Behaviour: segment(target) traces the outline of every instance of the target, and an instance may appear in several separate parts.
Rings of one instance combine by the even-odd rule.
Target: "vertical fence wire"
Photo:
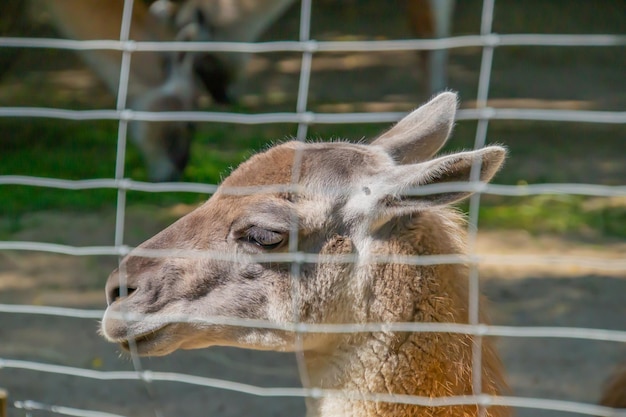
[[[122,59],[120,68],[120,72],[116,110],[122,114],[127,114],[128,89],[130,78],[132,50],[127,46],[131,44],[129,40],[133,8],[134,3],[133,0],[125,0],[120,31],[120,42],[124,43],[127,47],[122,51]],[[115,179],[120,181],[124,178],[126,149],[128,128],[128,119],[122,116],[118,123],[118,131],[116,155]],[[126,201],[126,191],[123,187],[119,187],[117,193],[117,203],[115,233],[114,238],[116,246],[123,245]]]
[[[493,47],[487,45],[483,47],[478,86],[476,106],[479,111],[486,108],[488,97],[493,58]],[[478,265],[474,263],[469,266],[468,287],[468,321],[470,325],[479,325],[481,320],[480,313],[480,285]],[[473,335],[472,340],[472,387],[474,395],[482,395],[483,379],[482,381],[483,341],[481,335]],[[468,252],[472,255],[476,255],[476,245],[478,229],[478,221],[481,192],[476,192],[470,197],[468,221]],[[484,0],[481,18],[481,36],[491,35],[495,0]],[[489,119],[482,118],[478,120],[474,146],[475,150],[483,148],[486,142]],[[474,158],[470,174],[470,182],[479,182],[482,163],[481,158]],[[484,417],[486,413],[486,407],[479,403],[479,416]]]
[[[115,179],[122,182],[125,174],[125,160],[129,122],[128,117],[123,117],[129,113],[128,106],[128,94],[131,75],[131,66],[134,42],[130,40],[130,35],[134,4],[134,0],[124,0],[122,19],[120,23],[120,41],[124,46],[122,53],[116,110],[123,116],[119,119],[118,128]],[[164,417],[160,409],[156,394],[150,380],[145,377],[146,373],[142,365],[135,340],[131,339],[129,343],[131,362],[136,372],[140,375],[146,395],[153,409],[155,417]],[[125,187],[119,187],[117,193],[117,199],[115,225],[115,246],[124,246],[124,235],[126,212],[127,191]],[[118,273],[120,277],[120,294],[123,298],[129,294],[128,277],[126,270],[122,262],[123,257],[121,255],[118,260]]]
[[[306,49],[302,55],[301,66],[297,97],[296,110],[298,114],[306,116],[309,93],[309,87],[312,67],[313,49]],[[302,0],[301,5],[300,27],[299,34],[299,41],[311,45],[310,40],[311,15],[312,7],[311,0]],[[305,120],[298,124],[297,136],[297,140],[302,141],[306,140],[307,133],[310,120]]]
[[[301,67],[297,98],[296,110],[297,114],[305,114],[307,110],[312,60],[312,51],[305,51],[302,55]],[[302,286],[302,261],[297,261],[291,263],[293,309],[295,322],[301,322],[299,307],[300,303],[298,287]],[[301,381],[305,388],[312,387],[305,361],[305,349],[302,332],[296,332],[296,361]],[[312,7],[311,0],[301,0],[299,38],[300,42],[308,42],[310,38],[310,31],[312,15]],[[302,147],[298,147],[295,151],[291,179],[291,185],[296,187],[300,178],[303,158]],[[298,243],[299,233],[298,215],[294,213],[291,220],[289,250],[294,253],[300,252]],[[306,121],[298,124],[296,141],[305,142],[308,130],[308,125]]]

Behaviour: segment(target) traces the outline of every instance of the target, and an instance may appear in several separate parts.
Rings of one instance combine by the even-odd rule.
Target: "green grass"
[[[74,122],[40,119],[0,119],[1,154],[0,175],[19,175],[74,180],[115,177],[117,122]],[[275,138],[284,138],[293,126],[273,125],[265,128],[228,125],[212,125],[210,129],[199,130],[192,147],[190,163],[182,180],[187,181],[215,184],[234,167]],[[7,218],[18,219],[21,213],[43,210],[58,210],[87,211],[114,205],[116,201],[117,191],[113,189],[73,190],[13,185],[0,185],[1,214]],[[127,193],[127,204],[149,204],[163,207],[179,203],[193,204],[206,199],[208,195],[193,193],[148,193],[132,191]],[[126,176],[139,181],[147,181],[147,174],[141,156],[133,145],[128,144],[125,165]]]
[[[76,123],[53,120],[0,119],[0,131],[2,151],[2,162],[0,166],[0,175],[20,175],[67,179],[99,178],[112,177],[114,173],[115,159],[115,123],[100,122]],[[115,190],[67,191],[47,188],[7,185],[2,185],[0,189],[0,200],[3,201],[2,209],[3,215],[18,216],[19,212],[74,207],[86,210],[101,207],[105,201],[112,202],[115,198]]]
[[[562,234],[582,238],[595,238],[599,236],[614,238],[626,238],[626,200],[619,204],[612,204],[611,200],[570,195],[540,195],[535,196],[501,199],[487,198],[481,209],[479,219],[480,227],[504,229],[523,229],[535,234],[540,233]]]
[[[24,175],[68,179],[112,178],[114,174],[117,128],[116,122],[72,122],[53,120],[0,119],[0,131],[3,136],[0,175]],[[496,180],[500,183],[572,181],[610,183],[611,176],[597,166],[595,171],[589,169],[578,178],[574,175],[582,162],[597,159],[609,164],[612,155],[617,158],[626,151],[616,138],[611,126],[560,125],[529,123],[493,122],[489,137],[506,138],[505,144],[510,148],[510,162]],[[615,204],[611,200],[576,196],[536,196],[513,198],[484,196],[481,203],[480,226],[486,228],[524,229],[534,233],[554,233],[584,236],[626,237],[626,204]],[[284,139],[296,133],[293,125],[242,126],[223,124],[206,124],[199,129],[193,145],[191,160],[183,180],[206,183],[218,183],[232,168],[272,141]],[[0,199],[3,203],[0,230],[3,236],[19,229],[20,217],[23,213],[42,210],[86,211],[112,207],[116,200],[116,189],[103,189],[74,191],[39,187],[0,185]],[[313,139],[343,138],[355,141],[374,136],[383,130],[385,125],[312,126],[309,133]],[[130,191],[127,196],[128,204],[166,207],[179,203],[194,204],[207,199],[206,195],[191,193],[147,193]],[[457,125],[454,138],[447,147],[447,151],[473,147],[475,122],[464,122]],[[146,174],[141,156],[129,143],[125,165],[127,176],[145,182]],[[578,136],[594,136],[596,145],[607,139],[606,146],[596,146],[594,153],[589,153],[589,142],[574,139]],[[552,139],[550,147],[543,146],[539,138],[548,136],[557,129],[560,134]]]

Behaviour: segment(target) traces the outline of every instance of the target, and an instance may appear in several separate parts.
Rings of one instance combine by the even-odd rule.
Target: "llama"
[[[158,0],[148,6],[142,1],[134,1],[130,32],[130,39],[138,41],[168,41],[172,40],[250,42],[256,41],[296,0],[185,0],[181,2]],[[145,51],[133,54],[128,87],[128,102],[131,109],[142,111],[180,111],[197,109],[197,99],[203,87],[213,98],[216,103],[227,104],[232,101],[232,87],[242,78],[248,58],[247,54],[222,52],[190,54],[191,67],[169,54]],[[193,129],[191,123],[134,121],[131,126],[131,138],[142,153],[148,169],[148,178],[153,181],[170,181],[180,179],[188,160]],[[47,11],[58,30],[70,39],[118,39],[125,0],[96,1],[92,0],[35,0]],[[419,37],[449,37],[454,0],[411,0],[406,3],[410,29]],[[89,50],[80,52],[85,61],[106,85],[112,94],[118,95],[122,55],[119,51]],[[430,93],[447,89],[446,72],[447,50],[422,51],[422,65],[427,87]]]
[[[193,63],[196,57],[191,54],[168,54],[153,52],[139,52],[132,55],[127,94],[129,108],[140,111],[182,111],[195,109],[199,90],[196,84]],[[155,181],[172,181],[178,179],[187,163],[193,130],[191,124],[184,122],[159,122],[133,121],[130,125],[131,138],[142,154],[147,166],[149,180]],[[57,29],[67,38],[84,40],[95,39],[119,39],[124,4],[124,0],[91,1],[87,0],[40,0],[40,4],[49,14]],[[144,2],[136,1],[133,8],[130,30],[130,40],[142,41],[189,40],[169,30],[150,14]],[[104,50],[81,51],[81,57],[98,76],[113,95],[118,94],[122,53],[118,51]]]
[[[154,13],[180,30],[186,26],[197,21],[198,14],[203,16],[204,26],[209,29],[204,32],[205,36],[196,40],[211,41],[231,41],[252,42],[257,40],[296,0],[185,0],[179,8],[169,0],[157,0],[151,7]],[[413,34],[420,38],[441,38],[450,36],[455,0],[407,0],[406,5],[406,12],[408,27]],[[425,88],[430,95],[447,89],[447,68],[448,50],[442,49],[430,51],[420,51],[421,64]],[[213,55],[224,67],[228,76],[229,83],[240,79],[248,58],[247,54],[235,53],[217,53]],[[214,77],[203,77],[204,84],[208,89],[214,82]],[[202,75],[211,71],[200,71]]]
[[[245,55],[234,53],[187,53],[184,60],[177,53],[166,54],[148,51],[133,54],[128,82],[128,105],[131,109],[141,111],[185,111],[197,109],[197,101],[203,86],[217,104],[231,103],[230,87],[241,77],[246,60]],[[134,1],[130,27],[130,39],[137,41],[254,41],[294,0],[201,0],[185,0],[180,8],[165,0],[158,0],[149,7],[142,1]],[[142,153],[148,169],[148,177],[153,181],[171,181],[179,179],[187,164],[194,129],[192,123],[134,121],[130,126],[131,138]],[[57,29],[64,35],[72,39],[118,39],[125,0],[92,1],[86,0],[37,0],[40,7],[47,11]],[[112,94],[118,95],[122,55],[119,51],[87,50],[80,53],[82,57],[104,83]]]
[[[211,323],[211,318],[222,317],[263,320],[279,326],[298,322],[322,324],[350,323],[439,322],[468,323],[468,267],[460,264],[416,265],[393,261],[393,256],[459,254],[464,252],[462,216],[448,205],[466,197],[471,193],[450,191],[429,195],[408,195],[407,190],[426,185],[469,180],[473,163],[480,161],[480,181],[489,181],[504,161],[506,149],[496,146],[432,158],[446,141],[452,128],[457,104],[456,94],[446,91],[413,112],[370,144],[284,142],[250,158],[231,173],[208,201],[132,251],[106,283],[107,307],[100,332],[109,340],[127,349],[132,341],[140,355],[166,355],[178,349],[195,349],[217,345],[280,351],[302,351],[310,386],[356,393],[402,394],[435,397],[472,394],[471,336],[448,333],[377,331],[350,334],[312,333],[297,335],[290,330],[254,328]],[[426,407],[337,396],[307,399],[308,416],[477,416],[477,406]],[[257,260],[258,255],[286,252],[296,249],[311,254],[350,256],[355,262],[344,263],[327,260],[302,264],[296,276],[288,263]],[[506,390],[497,356],[489,340],[483,340],[482,392],[497,395]],[[488,407],[487,416],[505,416],[509,411],[502,407]],[[169,250],[167,257],[146,257],[142,250]],[[173,322],[172,315],[203,318],[207,321]],[[296,180],[297,190],[276,189],[276,185],[287,185]],[[201,257],[182,256],[182,250],[200,251]],[[123,319],[122,314],[136,314],[143,318]],[[273,186],[251,194],[251,187]],[[376,261],[378,256],[390,256],[392,260]]]
[[[160,7],[171,10],[170,24],[180,31],[189,26],[199,26],[203,29],[195,41],[241,42],[255,42],[296,0],[186,0],[178,6]],[[196,64],[197,72],[208,91],[224,89],[225,99],[230,102],[231,88],[242,78],[249,59],[249,54],[226,52],[215,52],[210,54],[203,54]],[[224,75],[221,80],[215,76],[216,68],[221,68]],[[153,11],[157,3],[172,3],[168,0],[159,0],[150,7]]]

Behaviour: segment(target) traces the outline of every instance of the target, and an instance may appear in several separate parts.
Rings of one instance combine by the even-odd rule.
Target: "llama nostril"
[[[118,300],[125,298],[129,296],[136,291],[136,288],[129,287],[123,288],[119,287],[115,287],[110,290],[110,291],[108,295],[108,300],[107,300],[109,305]]]

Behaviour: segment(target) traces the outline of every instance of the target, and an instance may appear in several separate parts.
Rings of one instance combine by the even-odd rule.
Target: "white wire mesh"
[[[213,184],[167,183],[162,184],[144,183],[125,178],[124,167],[128,123],[133,120],[215,122],[245,124],[294,123],[298,125],[297,140],[305,140],[309,124],[374,123],[397,121],[403,114],[398,112],[356,113],[315,113],[307,108],[313,55],[322,52],[343,52],[453,49],[469,47],[483,47],[476,108],[458,111],[457,120],[479,120],[474,148],[484,147],[490,120],[524,120],[613,124],[626,124],[626,111],[599,111],[491,108],[488,103],[494,49],[504,46],[613,47],[626,45],[626,35],[596,35],[494,34],[492,29],[495,0],[484,0],[480,35],[426,40],[319,41],[310,38],[311,1],[302,0],[299,41],[273,42],[193,42],[137,42],[128,39],[133,0],[126,0],[119,40],[84,40],[0,37],[0,47],[65,49],[78,51],[101,49],[123,51],[116,110],[71,110],[54,108],[0,107],[0,117],[32,117],[71,120],[119,120],[115,177],[111,179],[83,180],[67,180],[9,175],[0,176],[0,185],[21,185],[76,190],[110,188],[118,190],[114,245],[85,247],[21,241],[1,241],[1,251],[37,251],[77,256],[100,255],[125,256],[132,248],[124,243],[126,191],[161,192],[170,191],[212,193],[218,188]],[[358,332],[371,331],[452,332],[477,336],[473,352],[475,396],[432,398],[396,395],[370,394],[367,399],[431,406],[477,404],[482,406],[503,405],[602,416],[626,416],[626,412],[590,404],[535,398],[484,395],[480,391],[481,337],[487,336],[582,339],[626,343],[626,331],[587,328],[498,326],[480,323],[478,312],[479,286],[477,266],[486,264],[513,265],[543,264],[548,265],[575,265],[596,270],[626,271],[626,259],[601,259],[577,256],[476,254],[475,246],[481,194],[512,196],[555,194],[610,197],[626,195],[626,186],[604,186],[593,184],[537,184],[514,186],[483,184],[476,181],[469,184],[448,184],[412,190],[416,194],[456,190],[476,192],[469,203],[470,255],[394,257],[393,262],[426,265],[441,263],[470,263],[469,324],[383,323],[328,325],[297,324],[283,327],[267,322],[220,317],[211,318],[210,322],[241,326],[285,329],[300,332]],[[227,51],[251,53],[297,52],[302,54],[296,111],[292,113],[244,114],[221,112],[142,112],[128,109],[126,101],[132,53],[141,51]],[[263,387],[222,380],[175,373],[155,372],[144,369],[138,356],[133,354],[134,372],[109,372],[0,358],[0,369],[23,369],[98,380],[138,380],[144,382],[150,397],[154,397],[150,387],[154,381],[167,381],[230,390],[257,396],[282,397],[364,396],[360,393],[336,392],[314,388]],[[102,311],[0,303],[0,313],[29,314],[90,319],[102,317]],[[113,417],[117,414],[58,406],[27,400],[13,403],[16,409],[48,411],[54,414],[91,417]],[[322,260],[320,256],[294,250],[287,254],[259,256],[259,260],[288,261],[295,265]],[[142,251],[141,256],[165,256],[172,252]],[[172,317],[172,321],[207,321],[207,318]],[[353,259],[340,257],[335,259],[323,258],[324,262],[349,262]],[[187,251],[184,256],[207,256],[207,252],[195,253]],[[155,404],[154,415],[163,415]],[[388,262],[390,258],[380,257],[377,262]],[[256,189],[242,192],[260,192]]]
[[[8,368],[26,369],[100,380],[130,380],[175,382],[234,391],[256,396],[267,397],[310,397],[315,398],[339,396],[343,398],[365,398],[374,401],[392,402],[435,407],[444,406],[478,404],[486,406],[498,405],[531,408],[539,408],[556,411],[575,412],[585,415],[613,417],[620,417],[626,414],[608,407],[565,401],[515,397],[482,395],[466,396],[453,396],[436,398],[415,396],[375,394],[367,395],[355,392],[283,387],[267,388],[222,380],[195,376],[184,374],[144,371],[139,373],[135,372],[106,372],[12,360],[3,360],[0,364]],[[16,408],[35,410],[48,410],[58,414],[88,417],[103,417],[114,416],[113,414],[94,412],[90,410],[78,410],[65,407],[52,406],[30,401],[16,403]]]

